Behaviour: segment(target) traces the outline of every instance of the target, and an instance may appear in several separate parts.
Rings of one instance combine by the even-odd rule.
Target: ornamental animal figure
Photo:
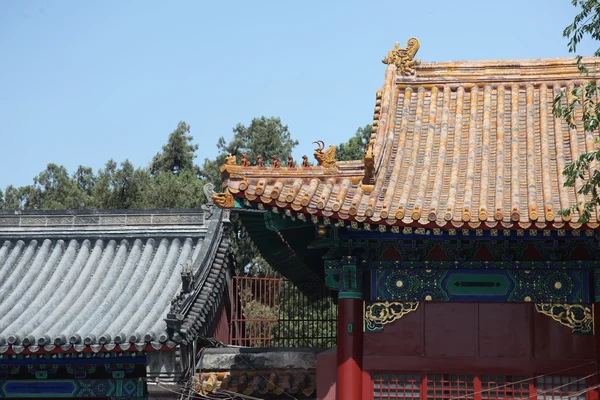
[[[257,166],[260,167],[264,167],[264,163],[262,159],[262,157],[263,156],[259,155],[257,157]]]
[[[394,49],[388,52],[388,57],[381,61],[385,64],[392,64],[396,65],[398,74],[407,76],[415,74],[415,68],[420,62],[420,60],[414,58],[420,46],[418,39],[414,38],[410,38],[407,42],[406,48],[399,48],[399,44],[397,41],[394,45]]]
[[[305,155],[303,155],[302,158],[302,164],[301,164],[303,168],[307,168],[311,167],[311,165],[309,161],[308,162],[308,157]]]
[[[280,161],[277,155],[273,155],[275,156],[272,156],[273,160],[272,163],[272,167],[275,168],[280,168],[281,164],[280,165]]]
[[[236,157],[235,155],[231,155],[226,157],[226,164],[229,165],[236,165]]]
[[[331,145],[324,152],[325,145],[323,141],[312,142],[320,146],[314,151],[314,156],[317,161],[319,166],[322,166],[326,168],[329,168],[334,166],[336,162],[336,146]]]
[[[363,184],[368,185],[375,185],[374,163],[374,159],[372,146],[369,146],[365,152],[364,161],[364,173]]]
[[[247,167],[250,166],[250,163],[248,159],[246,154],[244,152],[242,155],[241,164],[243,167]]]
[[[232,194],[226,189],[224,193],[213,194],[212,196],[212,200],[215,205],[220,208],[228,209],[234,207],[234,198]]]
[[[294,168],[296,166],[292,156],[290,156],[292,155],[288,156],[287,166],[290,168]]]

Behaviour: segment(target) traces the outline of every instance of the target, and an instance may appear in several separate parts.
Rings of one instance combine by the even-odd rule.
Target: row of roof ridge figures
[[[414,60],[414,56],[418,50],[420,45],[418,39],[414,38],[410,38],[407,43],[407,48],[400,48],[398,42],[395,43],[394,48],[388,52],[388,56],[381,61],[386,64],[395,64],[400,74],[407,75],[414,74],[414,68],[421,60]],[[314,151],[314,156],[317,161],[319,166],[331,166],[335,161],[335,156],[336,148],[331,144],[326,151],[324,142],[319,140],[314,142],[319,147]],[[247,167],[252,166],[246,153],[241,153],[241,167]],[[272,155],[271,168],[281,168],[281,161],[277,155]],[[301,168],[309,168],[313,166],[308,160],[308,156],[304,155],[302,157]],[[297,168],[296,162],[290,154],[287,158],[287,168]],[[237,165],[236,155],[231,154],[226,160],[226,165]],[[257,155],[255,166],[261,168],[266,166],[264,161],[261,155]]]
[[[403,76],[411,76],[416,74],[416,68],[422,61],[414,58],[420,46],[420,41],[416,38],[409,38],[405,48],[400,48],[398,42],[394,43],[394,48],[388,52],[388,56],[381,61],[385,64],[395,65],[397,74]],[[320,166],[330,167],[336,162],[335,157],[336,146],[331,146],[324,151],[325,146],[323,141],[317,141],[313,142],[319,146],[314,152],[314,156]],[[431,83],[432,88],[435,89],[439,86],[446,87],[454,85],[477,92],[480,88],[486,91],[498,86],[504,86],[499,82],[490,82],[477,84],[477,82],[449,82],[449,84]],[[263,159],[262,155],[257,155],[255,165],[252,165],[246,153],[242,153],[240,165],[243,167],[248,167],[255,166],[261,168],[268,167]],[[557,81],[548,83],[544,82],[528,82],[527,86],[534,86],[538,85],[558,87],[560,88],[564,85]],[[270,168],[282,168],[281,161],[277,155],[273,155]],[[299,168],[291,155],[288,155],[286,166],[288,168]],[[226,165],[237,165],[237,159],[235,154],[231,154],[226,159]],[[301,168],[309,168],[313,166],[308,160],[307,156],[303,154],[302,159]],[[512,66],[517,67],[521,65],[510,61],[500,62],[499,65]],[[579,80],[574,80],[570,79],[569,85],[580,83]],[[377,90],[377,99],[380,100],[382,89]],[[520,86],[514,82],[509,85],[514,89]],[[425,90],[422,84],[418,90],[420,91]],[[413,90],[407,86],[406,90]]]
[[[319,166],[327,166],[335,162],[335,156],[336,150],[335,146],[330,145],[328,149],[324,151],[324,142],[322,141],[312,142],[316,143],[320,146],[315,151],[314,156],[317,161]],[[273,155],[270,167],[273,168],[281,168],[281,161],[277,155]],[[242,153],[241,158],[241,167],[248,167],[252,166],[246,153]],[[231,155],[226,157],[226,166],[233,165],[238,165],[236,155]],[[291,155],[287,156],[287,168],[299,168]],[[302,159],[301,168],[309,168],[313,166],[308,160],[307,156],[303,154]],[[257,160],[255,166],[261,168],[268,167],[265,164],[261,155],[256,155]]]

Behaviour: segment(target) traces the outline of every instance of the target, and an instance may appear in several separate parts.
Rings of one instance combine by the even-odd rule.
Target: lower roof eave
[[[9,355],[16,355],[20,354],[27,355],[59,354],[63,354],[67,355],[72,354],[107,353],[128,351],[135,352],[164,351],[173,351],[180,345],[172,341],[168,341],[163,343],[158,342],[146,343],[125,343],[119,344],[111,343],[102,345],[98,344],[94,345],[73,344],[59,345],[32,346],[10,345],[0,346],[0,355],[4,354]]]
[[[293,204],[279,204],[275,201],[264,202],[257,198],[249,199],[239,192],[235,197],[242,200],[245,207],[259,211],[270,211],[286,217],[307,221],[309,220],[316,224],[321,223],[326,225],[334,224],[359,230],[396,233],[412,233],[430,229],[432,233],[444,232],[451,234],[456,234],[452,231],[463,230],[503,231],[507,230],[514,231],[525,230],[529,231],[533,230],[542,232],[547,231],[559,232],[566,231],[574,231],[585,232],[586,236],[592,235],[596,231],[600,231],[600,223],[596,222],[580,223],[572,220],[534,221],[480,220],[459,221],[455,220],[443,220],[415,219],[408,217],[402,219],[380,218],[355,215],[345,212],[339,212],[307,206],[298,207]]]

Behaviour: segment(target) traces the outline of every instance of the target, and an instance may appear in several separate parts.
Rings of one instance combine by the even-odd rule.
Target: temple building
[[[0,213],[0,398],[153,399],[177,399],[191,392],[197,355],[201,348],[229,340],[229,284],[233,270],[233,258],[227,230],[229,213],[209,205],[203,210],[74,211]]]
[[[221,207],[237,211],[265,257],[300,288],[316,280],[337,291],[338,317],[337,346],[317,355],[316,394],[318,399],[359,400],[402,399],[518,399],[598,398],[600,341],[593,328],[600,323],[600,309],[593,313],[600,298],[599,210],[594,208],[588,222],[579,223],[580,209],[565,217],[558,211],[585,201],[578,191],[581,181],[573,188],[565,187],[564,167],[584,153],[595,150],[599,132],[585,132],[580,117],[571,125],[552,115],[555,96],[585,82],[574,58],[497,61],[423,62],[415,58],[420,41],[411,38],[403,49],[397,44],[383,61],[387,66],[382,88],[376,91],[373,132],[362,160],[337,162],[334,147],[320,143],[314,154],[317,165],[238,166],[239,155],[232,155],[221,169],[225,189],[212,198]],[[210,386],[229,385],[232,381],[205,374]],[[265,381],[275,388],[283,384],[281,375]],[[584,57],[581,62],[591,67],[598,60]]]

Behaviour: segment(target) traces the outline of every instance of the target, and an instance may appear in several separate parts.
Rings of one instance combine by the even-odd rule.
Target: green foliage
[[[577,47],[584,37],[589,36],[595,40],[600,40],[600,2],[597,0],[572,0],[573,6],[580,7],[580,11],[575,17],[572,24],[568,25],[563,32],[563,36],[569,38],[568,47],[570,53],[577,53]],[[600,56],[600,48],[593,54],[596,56]]]
[[[337,313],[337,308],[332,298],[328,297],[309,299],[294,284],[274,274],[275,280],[257,282],[249,278],[240,278],[243,280],[250,279],[243,284],[238,284],[236,288],[242,307],[243,314],[246,319],[244,332],[240,332],[243,337],[249,339],[248,345],[255,347],[271,346],[278,347],[299,347],[330,348],[336,345]]]
[[[585,132],[594,132],[598,129],[600,118],[600,104],[598,100],[599,88],[594,77],[582,62],[581,57],[577,56],[578,66],[581,73],[588,77],[588,81],[584,84],[575,87],[569,92],[564,90],[555,97],[553,105],[553,110],[555,118],[563,118],[572,129],[578,125],[582,126]],[[600,183],[600,173],[596,166],[600,158],[600,151],[596,140],[596,150],[582,154],[577,159],[568,164],[563,172],[566,178],[565,187],[575,187],[577,191],[586,200],[559,211],[560,215],[567,216],[576,210],[580,213],[578,222],[583,223],[588,221],[595,206],[600,205],[600,200],[598,190]],[[573,0],[571,4],[580,8],[580,12],[575,16],[573,23],[565,28],[563,35],[569,39],[568,48],[571,53],[577,53],[577,47],[584,37],[588,36],[595,40],[600,40],[600,0]],[[600,56],[600,48],[595,52],[595,56]]]
[[[22,209],[25,202],[25,196],[24,194],[25,188],[19,188],[12,186],[14,185],[10,185],[6,187],[4,195],[4,200],[2,205],[2,209],[9,210],[18,210]]]
[[[342,143],[337,147],[336,154],[336,159],[339,161],[344,161],[359,160],[363,159],[366,148],[369,142],[372,130],[372,125],[366,125],[366,126],[358,128],[354,136],[350,138],[348,142]]]
[[[205,202],[203,190],[204,181],[198,179],[199,169],[194,163],[195,155],[198,146],[193,143],[193,138],[190,134],[190,126],[184,122],[180,122],[175,130],[169,135],[168,142],[154,158],[148,168],[136,168],[127,159],[119,164],[111,159],[95,174],[91,168],[80,166],[71,176],[64,166],[52,163],[34,179],[33,185],[20,187],[8,186],[3,197],[0,201],[0,209],[11,210],[27,209],[42,210],[81,209],[120,209],[143,208],[196,208]]]
[[[156,154],[153,159],[150,166],[150,174],[155,175],[167,172],[177,175],[184,171],[198,170],[194,163],[195,156],[195,152],[198,148],[198,145],[192,143],[193,137],[190,133],[190,126],[186,123],[181,121],[173,132],[169,136],[167,144],[162,147],[162,152]]]
[[[111,159],[106,164],[104,168],[99,170],[96,183],[93,188],[92,191],[96,200],[96,208],[107,209],[120,209],[143,208],[147,187],[150,182],[150,174],[148,170],[140,168],[136,169],[131,162],[127,160],[118,165],[115,161]]]
[[[219,169],[225,162],[226,157],[230,155],[235,155],[240,161],[242,154],[246,154],[252,165],[255,165],[258,155],[261,155],[266,165],[270,165],[273,156],[277,156],[284,162],[298,143],[298,141],[292,138],[287,126],[282,124],[280,118],[276,117],[267,118],[263,116],[252,120],[249,126],[238,124],[233,130],[233,139],[227,143],[224,137],[220,137],[217,144],[218,154],[215,160],[205,159],[201,174],[206,180],[220,187],[220,176]]]
[[[198,178],[197,173],[193,170],[184,170],[177,175],[170,173],[160,173],[154,176],[151,180],[148,189],[144,198],[145,201],[144,208],[197,208],[206,202],[203,190],[204,182]]]
[[[278,299],[278,318],[273,328],[274,339],[272,345],[276,346],[299,347],[330,348],[336,346],[337,326],[337,307],[332,298],[326,297],[312,301],[307,298],[302,292],[289,281],[284,281],[285,288],[279,297],[285,296],[285,299]]]

